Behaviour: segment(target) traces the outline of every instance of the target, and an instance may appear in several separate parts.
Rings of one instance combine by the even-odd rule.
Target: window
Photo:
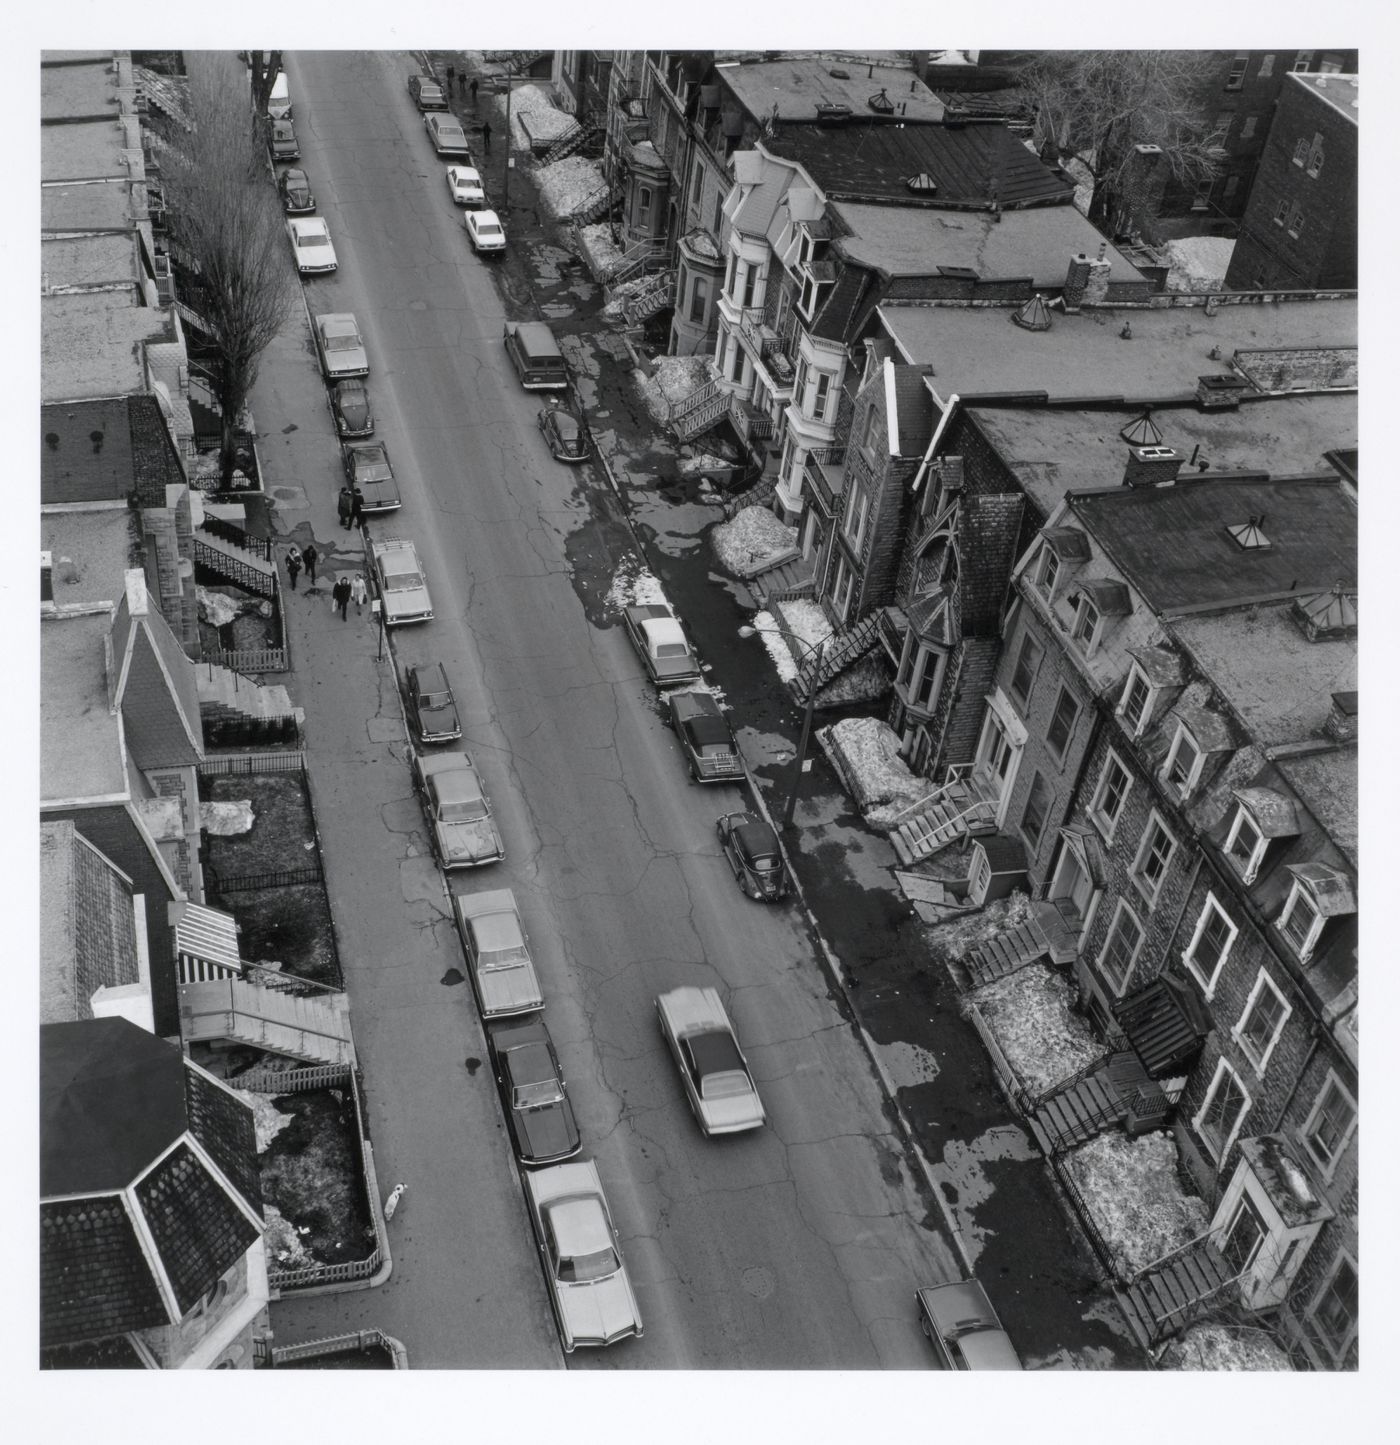
[[[1062,686],[1046,736],[1047,745],[1058,761],[1063,761],[1079,711],[1079,705],[1067,688]]]
[[[1310,51],[1299,51],[1290,69],[1295,73],[1308,71],[1311,65],[1314,53]]]
[[[1196,1130],[1218,1164],[1223,1162],[1237,1134],[1250,1100],[1240,1080],[1228,1063],[1221,1059],[1202,1108],[1193,1122]]]
[[[869,499],[863,486],[857,479],[851,486],[843,530],[853,549],[859,551],[864,539],[864,533],[868,511]]]
[[[817,372],[815,396],[812,408],[813,418],[818,421],[825,421],[830,389],[831,377],[829,373],[823,372]]]
[[[809,276],[804,280],[800,305],[804,314],[810,318],[813,316],[817,297],[817,283]]]
[[[698,324],[702,322],[705,316],[709,299],[709,282],[707,278],[698,274],[694,277],[689,314],[689,319],[692,324]]]
[[[1320,133],[1316,133],[1308,151],[1305,168],[1308,175],[1315,178],[1319,175],[1323,165],[1324,154],[1323,137]]]
[[[1229,70],[1224,88],[1228,91],[1241,90],[1250,59],[1247,53],[1239,53],[1234,57]]]
[[[1258,1210],[1246,1193],[1241,1198],[1237,1209],[1228,1227],[1221,1251],[1233,1275],[1240,1275],[1252,1265],[1265,1241],[1268,1232]]]
[[[1246,140],[1251,139],[1255,133],[1258,118],[1254,115],[1247,115],[1243,120],[1240,132],[1240,140]]]
[[[1032,850],[1037,848],[1044,830],[1052,799],[1050,787],[1043,776],[1037,770],[1032,780],[1021,822],[1021,832]]]
[[[1319,73],[1324,74],[1334,74],[1342,72],[1343,67],[1340,61],[1333,59],[1323,59],[1319,64]]]
[[[1135,737],[1140,733],[1149,713],[1152,690],[1146,676],[1137,665],[1133,664],[1117,709],[1124,722],[1128,727],[1131,735]]]
[[[717,237],[721,234],[724,204],[726,197],[721,189],[716,193],[714,214],[710,230],[713,235]]]
[[[1088,814],[1107,842],[1111,841],[1131,786],[1131,777],[1116,755],[1110,752],[1106,760]]]
[[[1292,159],[1293,164],[1301,168],[1305,165],[1310,148],[1310,142],[1305,138],[1300,138],[1296,144]],[[1286,210],[1287,202],[1280,203],[1280,209]]]
[[[1228,957],[1238,930],[1212,894],[1208,893],[1189,945],[1183,957],[1183,963],[1191,974],[1201,983],[1207,1000],[1212,998],[1219,975]]]
[[[1125,901],[1120,900],[1098,958],[1098,964],[1101,971],[1117,992],[1121,994],[1130,974],[1144,935],[1142,925]]]
[[[1296,202],[1292,205],[1290,218],[1286,228],[1289,234],[1295,239],[1299,237],[1304,224],[1304,219],[1301,205]]]
[[[808,232],[802,231],[800,237],[798,259],[798,264],[806,266],[810,261],[813,250],[813,240]]]
[[[697,161],[693,174],[691,187],[690,204],[692,208],[698,208],[702,198],[704,174],[704,167]]]
[[[1183,724],[1178,724],[1177,732],[1162,770],[1162,779],[1170,787],[1176,790],[1181,799],[1185,799],[1199,778],[1203,755]]]
[[[745,359],[743,349],[736,334],[732,339],[732,351],[730,379],[737,383],[742,381],[745,367]]]
[[[839,557],[837,571],[833,588],[833,602],[838,622],[844,623],[849,606],[853,587],[854,576],[844,555]]]
[[[1087,652],[1092,651],[1100,621],[1100,614],[1092,599],[1086,594],[1081,594],[1077,615],[1072,630],[1072,639],[1083,646]]]
[[[873,403],[868,403],[864,419],[861,438],[861,445],[868,450],[870,448],[876,420],[876,409]]]
[[[1239,1020],[1232,1033],[1253,1066],[1257,1075],[1262,1076],[1291,1009],[1265,970],[1261,969]]]
[[[749,262],[745,266],[745,274],[743,288],[742,306],[746,309],[753,307],[758,275],[758,268],[756,264]]]
[[[1044,544],[1036,567],[1035,583],[1049,599],[1053,594],[1059,571],[1059,559],[1048,544]]]
[[[938,654],[924,649],[920,649],[918,681],[910,693],[910,705],[927,712],[931,707],[938,674]]]
[[[1263,79],[1271,77],[1275,60],[1275,56],[1272,52],[1264,55],[1261,59],[1257,73],[1257,79]]]
[[[736,294],[735,286],[739,261],[736,254],[731,252],[729,256],[724,289],[731,298]]]
[[[1225,852],[1239,870],[1245,883],[1254,882],[1264,852],[1265,840],[1244,805],[1240,803],[1226,841]]]
[[[1278,921],[1278,928],[1302,961],[1306,961],[1311,954],[1321,930],[1323,920],[1313,899],[1300,882],[1295,881],[1292,890]]]
[[[1344,1358],[1355,1339],[1358,1319],[1358,1284],[1355,1266],[1344,1254],[1340,1254],[1331,1276],[1319,1292],[1312,1305],[1311,1320],[1315,1334],[1337,1363]]]
[[[638,221],[644,223],[649,219],[653,196],[652,188],[645,186],[639,186],[638,193]]]
[[[1144,832],[1132,869],[1133,882],[1150,906],[1155,905],[1176,847],[1176,841],[1163,825],[1158,815],[1154,811]]]
[[[1044,650],[1028,632],[1023,635],[1014,672],[1010,684],[1010,695],[1023,709],[1028,702],[1037,670]]]
[[[1328,1079],[1302,1131],[1302,1141],[1330,1179],[1355,1127],[1356,1119],[1356,1102],[1332,1073]]]

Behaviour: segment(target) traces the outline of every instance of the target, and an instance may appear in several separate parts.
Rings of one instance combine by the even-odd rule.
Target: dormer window
[[[1119,714],[1133,737],[1137,737],[1141,732],[1149,716],[1154,689],[1142,669],[1136,662],[1130,666],[1129,675],[1117,708]]]
[[[1047,544],[1042,550],[1035,573],[1035,584],[1043,592],[1047,599],[1053,596],[1060,569],[1059,559]]]
[[[1244,805],[1240,803],[1226,841],[1225,850],[1227,855],[1238,869],[1244,882],[1248,884],[1255,880],[1266,846],[1266,840]]]
[[[1287,865],[1294,878],[1294,884],[1277,921],[1279,932],[1294,950],[1301,962],[1307,962],[1313,954],[1328,918],[1356,912],[1356,900],[1352,880],[1342,871],[1323,863]]]
[[[1096,640],[1101,620],[1100,614],[1092,599],[1086,595],[1081,595],[1078,608],[1072,630],[1072,639],[1085,648],[1086,653],[1091,651]]]
[[[805,266],[810,262],[813,251],[813,242],[811,236],[804,231],[800,237],[798,255],[798,264]]]
[[[1183,723],[1178,723],[1177,730],[1163,767],[1161,776],[1164,783],[1175,791],[1183,802],[1189,795],[1199,778],[1204,758],[1203,752]]]
[[[1080,580],[1076,594],[1071,594],[1068,600],[1076,612],[1071,627],[1071,638],[1082,647],[1087,655],[1091,655],[1114,620],[1130,614],[1131,602],[1127,588],[1121,583],[1112,579],[1092,578]]]

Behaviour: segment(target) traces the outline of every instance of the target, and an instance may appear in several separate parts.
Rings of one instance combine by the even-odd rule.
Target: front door
[[[975,779],[984,795],[999,802],[1005,795],[1017,752],[995,712],[989,709],[974,774]]]

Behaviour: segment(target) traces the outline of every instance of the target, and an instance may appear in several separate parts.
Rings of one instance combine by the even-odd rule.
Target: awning
[[[1165,974],[1113,1005],[1112,1011],[1130,1045],[1151,1077],[1163,1078],[1183,1074],[1199,1052],[1210,1025],[1190,988]]]
[[[1105,864],[1098,833],[1091,827],[1071,824],[1059,828],[1060,836],[1067,847],[1076,858],[1086,874],[1097,888],[1103,888],[1105,880]]]
[[[176,933],[177,953],[194,957],[241,972],[242,962],[239,951],[235,921],[232,916],[224,912],[186,901],[171,903],[171,912],[176,914]]]

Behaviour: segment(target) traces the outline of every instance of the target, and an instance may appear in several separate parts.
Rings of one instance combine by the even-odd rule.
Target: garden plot
[[[201,777],[199,790],[201,802],[250,804],[253,822],[250,829],[235,833],[206,835],[206,857],[217,878],[227,878],[303,869],[317,864],[316,841],[309,798],[301,774],[294,772]]]
[[[797,528],[785,525],[768,507],[750,506],[740,510],[731,521],[715,526],[710,535],[710,541],[720,565],[734,576],[746,578],[766,569],[777,559],[795,552],[797,543]]]
[[[1032,1094],[1041,1094],[1106,1053],[1103,1046],[1094,1036],[1085,1019],[1073,1009],[1074,991],[1064,979],[1044,964],[1034,963],[971,993],[966,1002],[975,1005],[1020,1081]]]

